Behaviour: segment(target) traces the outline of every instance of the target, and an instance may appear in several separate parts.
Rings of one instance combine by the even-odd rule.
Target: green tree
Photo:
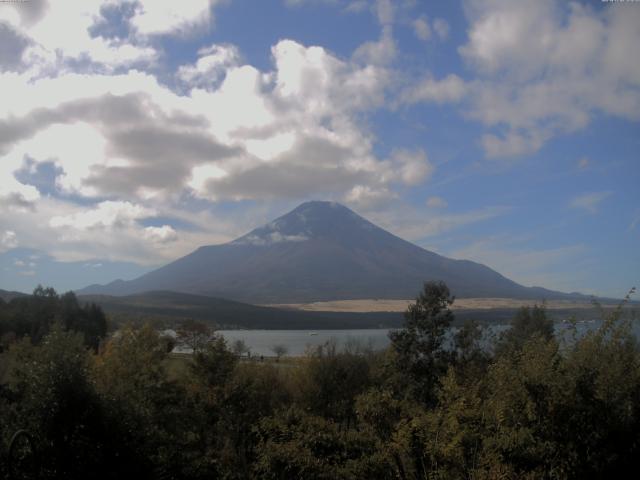
[[[198,383],[209,389],[220,389],[224,387],[231,378],[238,362],[237,357],[227,347],[225,339],[219,335],[214,335],[212,340],[208,342],[204,348],[196,352],[193,356],[193,362],[191,366],[192,374]]]
[[[474,321],[466,321],[457,331],[453,338],[454,354],[454,362],[458,376],[465,380],[474,381],[484,375],[491,359],[488,349],[488,342],[484,334],[485,332],[481,326]]]
[[[336,479],[361,479],[365,478],[388,479],[396,478],[396,470],[386,450],[380,450],[378,441],[367,432],[350,429],[343,430],[332,421],[306,414],[298,409],[292,408],[277,415],[262,420],[258,428],[259,441],[258,456],[254,469],[256,478],[268,480],[293,479],[323,480]]]
[[[229,473],[228,478],[242,478],[230,473],[235,470],[237,474],[246,470],[240,451],[246,446],[244,436],[246,428],[238,419],[246,409],[256,409],[257,405],[253,404],[249,406],[244,404],[246,398],[241,388],[237,390],[230,386],[238,364],[238,357],[228,349],[223,337],[216,335],[205,347],[193,355],[189,368],[187,391],[190,405],[190,415],[194,421],[192,434],[194,442],[192,446],[194,457],[189,476],[200,478],[220,478]]]
[[[165,343],[149,324],[138,329],[128,326],[118,331],[106,344],[100,353],[95,357],[93,367],[93,378],[107,415],[111,420],[107,434],[113,448],[117,450],[123,466],[131,476],[138,478],[153,478],[155,471],[172,472],[181,471],[189,461],[185,459],[188,449],[181,448],[190,442],[184,438],[191,434],[190,424],[191,420],[184,392],[177,383],[168,381],[165,366],[168,353]]]
[[[48,333],[55,322],[59,320],[65,329],[79,332],[83,334],[85,344],[96,351],[101,340],[105,337],[107,330],[107,323],[106,318],[101,308],[94,304],[81,306],[73,292],[68,292],[60,296],[51,288],[46,288],[39,286],[34,290],[33,295],[15,298],[0,308],[0,334],[5,340],[9,338],[6,334],[12,334],[12,338],[21,338],[27,335],[35,345],[40,342]]]
[[[539,336],[546,340],[550,340],[554,335],[554,329],[553,320],[548,317],[545,305],[525,306],[521,307],[510,323],[510,328],[502,334],[497,347],[497,353],[501,352],[521,349],[526,341],[535,336]]]
[[[419,399],[427,404],[433,404],[436,399],[436,391],[438,380],[446,371],[451,359],[451,353],[444,346],[445,336],[453,320],[453,314],[450,308],[454,301],[447,286],[442,282],[426,282],[422,291],[414,304],[409,305],[404,315],[405,321],[402,329],[390,332],[391,346],[395,355],[394,362],[398,371],[406,375],[409,380],[407,387],[412,388]]]
[[[371,385],[370,374],[370,363],[367,356],[356,351],[338,351],[336,342],[329,341],[310,351],[297,372],[297,398],[302,406],[312,413],[348,426],[355,424],[356,417],[354,405],[356,397],[367,389]]]
[[[11,348],[12,359],[8,387],[14,400],[6,419],[10,431],[14,432],[19,429],[27,429],[35,439],[41,460],[42,474],[45,478],[102,478],[94,474],[97,466],[103,463],[108,455],[103,442],[104,423],[99,401],[92,384],[89,373],[90,358],[84,345],[82,334],[66,331],[60,323],[55,323],[39,345],[32,345],[27,338]]]

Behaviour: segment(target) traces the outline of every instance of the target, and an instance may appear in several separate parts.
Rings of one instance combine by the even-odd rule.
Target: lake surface
[[[284,346],[287,351],[286,356],[302,356],[311,348],[319,346],[331,341],[336,342],[338,349],[343,349],[346,345],[354,344],[375,350],[380,350],[386,348],[390,342],[388,335],[391,329],[343,329],[339,330],[220,330],[216,332],[224,337],[230,348],[236,340],[242,340],[250,349],[252,356],[275,356],[273,350],[274,346]],[[488,347],[493,339],[510,327],[506,325],[492,325],[485,328],[485,343]],[[598,328],[603,323],[599,320],[577,322],[577,336]],[[556,335],[570,341],[571,335],[568,323],[555,323]],[[640,339],[640,321],[635,321],[632,325],[632,330],[636,337]],[[164,334],[175,336],[175,330],[164,330]],[[176,352],[189,353],[190,349],[176,348]]]
[[[287,350],[287,356],[301,356],[311,347],[315,347],[334,340],[341,349],[347,344],[355,342],[362,346],[378,350],[386,348],[390,342],[388,334],[392,329],[354,329],[352,330],[222,330],[216,332],[223,336],[231,347],[236,340],[242,340],[251,350],[251,356],[274,356],[272,348],[277,345],[283,345]],[[599,320],[577,322],[577,332],[578,336],[597,328],[603,323]],[[555,323],[556,335],[570,340],[569,325],[565,323]],[[496,336],[507,329],[509,325],[494,325],[486,328],[486,337]],[[640,322],[634,321],[632,330],[636,337],[640,339]],[[488,344],[491,339],[486,339]]]
[[[307,330],[222,330],[216,331],[225,338],[231,347],[236,340],[242,340],[251,350],[251,356],[274,356],[272,348],[277,345],[283,345],[287,350],[287,356],[301,356],[310,348],[318,346],[330,341],[335,341],[341,349],[348,343],[356,342],[363,346],[369,346],[375,350],[385,349],[389,344],[388,329],[356,329],[354,330],[319,330],[315,331]]]

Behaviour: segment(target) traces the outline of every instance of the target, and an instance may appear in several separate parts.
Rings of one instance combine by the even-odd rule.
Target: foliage
[[[255,466],[256,477],[263,479],[332,479],[393,478],[395,470],[391,460],[384,452],[380,450],[374,437],[366,433],[351,429],[341,430],[336,423],[321,417],[306,414],[297,409],[289,409],[276,416],[264,419],[258,428],[260,440],[258,457]]]
[[[450,361],[450,352],[444,347],[445,335],[453,319],[453,315],[450,308],[454,301],[447,286],[442,282],[427,282],[414,304],[409,305],[405,314],[405,324],[403,329],[390,333],[391,344],[395,354],[395,368],[401,373],[405,373],[409,380],[407,387],[413,389],[415,396],[428,405],[433,404],[436,398],[436,392],[439,378],[446,370]]]
[[[520,479],[623,478],[640,466],[640,347],[632,332],[632,320],[625,317],[624,303],[604,317],[599,327],[580,335],[574,322],[572,335],[557,340],[543,306],[519,310],[509,331],[492,344],[480,326],[470,323],[450,331],[452,298],[444,284],[427,283],[420,297],[407,309],[405,328],[392,334],[392,347],[377,353],[350,344],[342,350],[332,341],[286,363],[241,359],[220,336],[210,334],[192,355],[170,353],[170,344],[151,326],[120,328],[95,351],[95,339],[83,315],[92,308],[78,306],[74,296],[41,288],[31,301],[0,303],[0,323],[7,335],[0,357],[0,479],[11,478],[6,468],[8,440],[19,429],[27,429],[36,441],[39,478],[53,478],[290,479]]]
[[[298,372],[297,381],[297,398],[299,403],[305,410],[317,415],[348,426],[354,424],[356,417],[354,405],[357,396],[370,386],[369,364],[368,357],[355,351],[338,352],[336,343],[330,341],[310,351]]]
[[[68,292],[59,296],[54,289],[39,286],[34,290],[33,295],[15,298],[8,303],[0,302],[0,351],[8,346],[13,340],[28,336],[32,343],[38,344],[48,333],[55,322],[59,322],[66,330],[71,330],[82,333],[85,345],[95,350],[98,349],[101,339],[105,337],[107,330],[107,321],[102,309],[93,303],[81,306],[73,292]]]
[[[96,466],[104,462],[108,455],[101,440],[103,429],[101,406],[90,381],[89,371],[90,357],[83,344],[82,334],[65,331],[60,323],[55,323],[48,334],[41,339],[40,346],[33,346],[27,338],[13,345],[10,352],[12,357],[9,375],[8,389],[14,401],[4,415],[5,429],[4,434],[22,429],[28,430],[38,441],[40,453],[41,466],[46,475],[55,478],[82,478],[91,473]]]
[[[544,305],[525,306],[521,307],[511,322],[511,328],[503,333],[497,345],[498,353],[504,352],[508,352],[521,349],[528,340],[535,336],[539,336],[547,341],[553,338],[554,332],[553,322],[547,315],[546,309]]]

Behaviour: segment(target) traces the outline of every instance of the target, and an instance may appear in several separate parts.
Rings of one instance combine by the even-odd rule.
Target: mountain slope
[[[283,303],[365,298],[413,298],[426,280],[444,280],[457,297],[564,298],[570,295],[538,288],[523,287],[485,266],[471,261],[449,259],[414,245],[376,226],[344,206],[330,202],[307,202],[285,215],[227,244],[201,247],[190,254],[132,281],[116,281],[104,286],[93,285],[77,292],[83,294],[127,295],[153,290],[166,290],[225,298],[250,303]]]
[[[15,291],[9,291],[1,289],[0,290],[0,297],[3,301],[8,302],[13,299],[23,297],[29,295],[24,293]]]

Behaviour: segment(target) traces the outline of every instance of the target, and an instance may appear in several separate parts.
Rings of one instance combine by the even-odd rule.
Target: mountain
[[[227,244],[200,247],[193,252],[169,264],[130,281],[118,280],[106,285],[92,285],[76,293],[84,294],[128,295],[154,290],[164,290],[223,298],[254,304],[291,303],[347,299],[381,298],[398,299],[414,298],[426,280],[444,280],[457,297],[495,297],[541,299],[569,298],[574,296],[537,287],[523,287],[486,266],[472,261],[450,259],[419,247],[380,228],[338,203],[314,201],[302,204],[287,214]]]
[[[9,291],[1,289],[0,290],[0,297],[3,301],[8,302],[15,298],[19,298],[22,297],[27,296],[29,295],[21,292],[13,291]]]

